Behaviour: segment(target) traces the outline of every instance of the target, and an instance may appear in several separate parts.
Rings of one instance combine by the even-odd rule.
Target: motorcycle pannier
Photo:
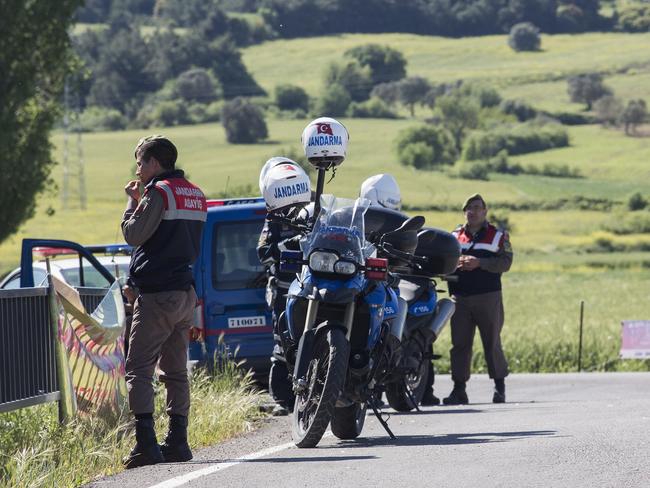
[[[420,256],[427,258],[427,262],[421,265],[425,273],[432,275],[444,275],[452,273],[456,269],[459,258],[461,254],[460,247],[456,238],[450,233],[440,229],[430,228],[423,228],[418,234],[418,245],[414,254]]]

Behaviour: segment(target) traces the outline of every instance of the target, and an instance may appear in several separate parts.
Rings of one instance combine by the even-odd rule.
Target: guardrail
[[[77,288],[76,292],[68,287],[69,292],[61,291],[50,279],[48,287],[0,290],[0,413],[53,401],[59,401],[59,419],[64,421],[73,417],[79,408],[87,412],[107,405],[117,408],[124,404],[126,389],[124,382],[124,363],[121,320],[123,309],[119,290],[99,288]]]
[[[56,365],[56,343],[55,330],[51,325],[48,287],[8,290],[0,290],[0,412],[5,412],[20,408],[58,400],[60,396]]]

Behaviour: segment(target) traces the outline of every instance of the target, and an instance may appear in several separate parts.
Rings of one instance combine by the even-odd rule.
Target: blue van
[[[193,269],[199,303],[197,311],[197,321],[204,334],[204,348],[199,341],[191,341],[188,359],[211,362],[222,349],[219,342],[221,336],[235,360],[245,360],[244,368],[253,368],[257,377],[265,375],[269,371],[273,342],[271,315],[266,306],[265,293],[267,278],[264,267],[260,264],[256,249],[266,214],[263,198],[208,200],[208,215],[202,238],[201,254]]]

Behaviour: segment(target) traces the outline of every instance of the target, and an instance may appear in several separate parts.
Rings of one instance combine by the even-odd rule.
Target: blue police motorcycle
[[[392,370],[400,360],[400,339],[407,310],[404,301],[399,299],[394,287],[387,282],[388,260],[383,258],[375,258],[376,248],[366,237],[364,219],[369,203],[366,199],[348,200],[324,195],[322,207],[313,228],[301,241],[301,251],[283,251],[280,264],[282,271],[300,271],[300,275],[292,284],[288,293],[286,315],[288,352],[295,355],[293,382],[296,399],[293,413],[292,432],[297,447],[315,447],[330,423],[333,434],[342,439],[356,438],[362,431],[367,407],[371,407],[391,436],[392,434],[370,400],[378,385],[383,385],[392,374]],[[404,221],[400,227],[377,238],[380,243],[389,242],[390,238],[415,250],[418,231],[424,223],[422,216]]]

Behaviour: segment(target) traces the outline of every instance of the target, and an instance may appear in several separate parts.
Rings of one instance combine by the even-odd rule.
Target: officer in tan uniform
[[[455,275],[459,278],[457,282],[449,282],[449,289],[456,301],[456,309],[451,321],[452,348],[450,353],[452,376],[454,387],[450,395],[442,400],[445,405],[467,404],[466,383],[470,377],[473,341],[476,328],[478,328],[482,342],[490,378],[494,380],[495,387],[493,397],[493,403],[505,403],[505,378],[508,374],[508,367],[501,343],[500,334],[504,321],[504,314],[501,288],[501,274],[509,270],[514,259],[508,233],[487,222],[487,206],[484,199],[477,193],[467,199],[463,206],[466,222],[453,231],[460,244],[462,253]]]
[[[136,445],[124,462],[127,469],[162,462],[178,462],[193,459],[187,440],[187,432],[190,397],[187,369],[187,350],[193,314],[197,301],[191,268],[199,254],[202,229],[207,217],[207,204],[203,192],[184,177],[183,171],[175,169],[177,150],[170,140],[161,136],[150,136],[140,140],[135,150],[137,180],[130,181],[125,187],[128,200],[122,223],[122,231],[126,242],[136,247],[131,258],[128,283],[129,287],[138,291],[135,303],[125,367],[130,409],[136,419]],[[153,374],[157,364],[162,372],[160,379],[167,391],[166,411],[170,417],[169,431],[162,445],[157,444],[153,419],[154,405]]]

